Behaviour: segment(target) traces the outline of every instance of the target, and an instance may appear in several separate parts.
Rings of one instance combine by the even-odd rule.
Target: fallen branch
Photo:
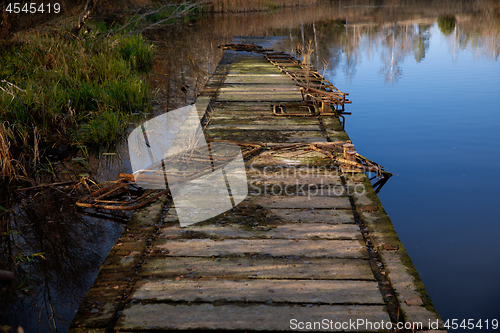
[[[45,187],[50,187],[66,185],[73,184],[77,182],[78,181],[68,181],[64,182],[61,182],[49,184],[42,184],[35,186],[19,189],[16,190],[18,191],[23,191],[40,188]]]
[[[14,87],[19,90],[25,93],[26,93],[26,90],[24,90],[20,88],[14,84],[4,79],[5,80],[0,81],[3,83],[7,83],[10,86]]]

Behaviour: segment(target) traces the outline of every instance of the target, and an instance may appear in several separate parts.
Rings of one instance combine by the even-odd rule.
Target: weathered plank
[[[165,302],[193,301],[200,302],[213,302],[217,301],[234,302],[253,302],[266,303],[270,301],[284,303],[335,304],[384,304],[377,282],[369,281],[306,280],[212,280],[186,279],[177,281],[162,279],[140,281],[136,286],[136,291],[130,296],[137,300],[151,300]]]
[[[348,323],[354,319],[366,322],[376,323],[391,321],[384,306],[380,305],[367,306],[363,305],[341,306],[320,305],[304,307],[300,306],[244,305],[222,305],[218,306],[210,304],[179,305],[173,304],[133,304],[124,310],[115,328],[121,331],[132,330],[146,331],[151,330],[199,330],[203,329],[214,330],[218,329],[231,330],[248,330],[253,328],[262,331],[288,331],[294,327],[293,323],[303,322],[318,323],[316,327],[311,327],[311,330],[340,331],[344,329],[335,329],[335,323]],[[376,332],[380,329],[368,329],[361,327],[354,329],[347,327],[346,331],[353,331]],[[320,323],[326,319],[328,326],[321,328]]]
[[[339,239],[362,240],[358,225],[350,224],[345,224],[341,225],[337,224],[317,223],[279,223],[272,225],[265,224],[263,225],[244,225],[229,223],[231,224],[221,224],[195,225],[185,228],[176,225],[159,229],[161,232],[160,236],[169,239],[181,238],[196,233],[197,237],[237,238],[243,239],[250,238],[291,239],[306,239],[310,238],[319,239]]]
[[[357,240],[292,240],[274,239],[270,240],[252,239],[253,240],[241,239],[236,240],[230,239],[217,241],[209,239],[167,240],[160,239],[155,243],[155,247],[160,251],[165,250],[167,255],[172,256],[187,256],[200,257],[225,256],[251,254],[260,254],[275,257],[295,256],[304,257],[358,258],[369,258],[365,245]]]
[[[183,257],[167,257],[158,255],[148,259],[142,266],[140,273],[141,277],[203,277],[212,278],[216,277],[251,279],[292,279],[353,280],[375,280],[367,260],[361,259],[353,259],[317,258],[304,260],[293,256],[289,258],[253,258],[243,257],[227,258]]]

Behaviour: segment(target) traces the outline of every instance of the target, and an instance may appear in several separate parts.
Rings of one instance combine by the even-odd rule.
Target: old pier
[[[248,197],[235,208],[208,221],[180,228],[173,202],[163,197],[136,212],[104,262],[93,286],[86,296],[72,324],[71,332],[137,332],[175,330],[286,331],[295,329],[365,331],[386,331],[390,322],[394,332],[398,322],[418,330],[440,329],[442,324],[406,251],[363,170],[383,172],[378,165],[360,159],[351,147],[344,152],[344,144],[350,143],[338,113],[348,101],[344,94],[303,66],[277,54],[270,60],[268,49],[276,39],[260,37],[235,38],[234,43],[261,45],[264,51],[260,52],[235,45],[226,51],[216,71],[196,103],[208,139],[238,141],[244,150],[252,148],[245,160],[249,189]],[[254,143],[262,148],[247,147],[242,143]],[[316,103],[304,103],[304,98]],[[316,321],[323,324],[312,327]]]

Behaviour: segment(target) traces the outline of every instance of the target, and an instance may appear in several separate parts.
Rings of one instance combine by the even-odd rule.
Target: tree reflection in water
[[[16,272],[13,283],[0,285],[0,323],[12,326],[20,325],[28,332],[67,331],[70,322],[83,297],[95,278],[97,271],[110,248],[123,230],[123,226],[119,224],[77,215],[73,200],[61,198],[58,192],[46,192],[27,198],[13,207],[13,214],[2,216],[0,267]]]

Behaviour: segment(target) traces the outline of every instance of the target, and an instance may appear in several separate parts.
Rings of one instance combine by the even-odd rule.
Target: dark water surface
[[[151,78],[158,102],[152,111],[155,115],[193,102],[222,55],[218,45],[232,40],[234,36],[285,36],[276,47],[292,53],[297,43],[312,45],[314,64],[333,84],[349,94],[353,104],[346,106],[353,115],[347,116],[346,129],[359,153],[381,164],[395,174],[383,188],[379,196],[426,287],[436,308],[444,320],[453,319],[500,320],[500,220],[496,211],[500,181],[498,169],[500,161],[500,1],[479,1],[407,2],[336,2],[329,6],[273,12],[206,16],[201,19],[150,32],[145,36],[157,46],[157,57]],[[19,265],[21,274],[14,281],[19,288],[13,290],[0,285],[0,324],[23,325],[30,332],[48,332],[56,324],[59,333],[67,330],[83,296],[93,282],[99,267],[123,226],[109,221],[76,215],[72,200],[28,198],[24,202],[34,200],[39,203],[20,209],[10,221],[11,227],[22,234],[11,233],[11,244],[3,244],[2,252],[18,246],[28,254],[45,253]],[[109,171],[104,166],[97,177],[99,181],[114,180],[119,171],[129,171],[126,164]],[[454,25],[442,18],[443,13],[456,18]],[[10,254],[3,252],[2,261]],[[180,88],[189,85],[187,92]],[[347,25],[338,22],[346,19]]]

